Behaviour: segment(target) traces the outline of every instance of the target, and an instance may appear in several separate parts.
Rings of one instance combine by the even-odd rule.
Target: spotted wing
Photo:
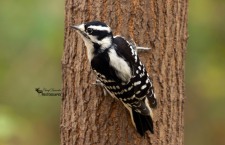
[[[130,83],[133,87],[133,93],[135,94],[135,98],[139,100],[144,100],[147,96],[150,102],[150,105],[153,109],[157,105],[153,87],[152,82],[146,70],[144,65],[141,62],[136,52],[136,48],[135,43],[132,43],[124,39],[123,37],[118,36],[114,38],[114,43],[117,45],[118,53],[120,53],[129,64],[132,69],[132,77],[130,81]]]

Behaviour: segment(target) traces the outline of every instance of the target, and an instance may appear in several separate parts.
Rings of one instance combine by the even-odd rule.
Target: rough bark
[[[61,116],[61,145],[77,145],[102,144],[123,145],[132,144],[143,145],[147,144],[162,145],[184,145],[184,60],[187,38],[187,0],[93,0],[66,0],[65,9],[65,37],[64,52],[62,60],[62,72],[63,82]],[[76,32],[68,27],[73,24],[78,24],[93,20],[99,20],[104,22],[111,26],[114,34],[120,34],[126,37],[132,37],[135,42],[140,45],[153,48],[148,52],[139,54],[148,71],[153,81],[158,102],[158,108],[153,110],[154,118],[155,134],[148,133],[143,139],[136,131],[132,125],[128,111],[122,105],[119,101],[113,99],[109,96],[104,96],[100,87],[91,84],[95,81],[95,77],[87,60],[86,49],[83,42]]]

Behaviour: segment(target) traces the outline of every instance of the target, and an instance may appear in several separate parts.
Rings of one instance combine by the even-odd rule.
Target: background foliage
[[[40,96],[35,92],[35,88],[50,88],[61,89],[61,67],[60,60],[62,55],[63,45],[64,13],[64,1],[60,0],[50,0],[46,1],[42,0],[22,0],[18,1],[12,0],[2,0],[0,3],[0,145],[55,145],[59,144],[59,131],[60,97],[44,97]],[[224,138],[225,134],[225,88],[224,90],[225,82],[225,14],[225,0],[189,0],[189,38],[186,59],[186,93],[187,97],[186,101],[185,118],[185,145],[219,145],[225,144]]]
[[[185,123],[185,144],[190,145],[225,145],[225,76],[225,71],[225,0],[189,0],[189,38],[186,59],[186,92],[187,100],[186,98]]]
[[[60,0],[31,0],[22,0],[18,1],[14,0],[1,0],[0,3],[0,145],[55,145],[59,144],[59,128],[60,102],[61,98],[56,96],[40,96],[35,92],[35,88],[48,89],[52,88],[57,89],[61,89],[61,63],[60,61],[63,49],[64,5],[64,1]]]

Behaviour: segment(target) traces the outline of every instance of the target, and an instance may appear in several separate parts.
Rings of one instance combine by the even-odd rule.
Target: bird
[[[130,114],[132,123],[138,132],[141,136],[145,136],[146,131],[150,131],[153,135],[154,131],[153,122],[153,114],[151,108],[156,108],[157,102],[152,81],[148,74],[144,65],[139,58],[136,50],[148,50],[149,48],[137,46],[132,40],[128,40],[125,38],[119,35],[114,36],[112,30],[106,23],[99,21],[92,21],[84,23],[77,25],[72,25],[71,28],[76,30],[83,40],[87,49],[87,56],[91,66],[92,70],[95,72],[97,80],[100,82],[111,96],[121,101],[124,106],[126,107]]]

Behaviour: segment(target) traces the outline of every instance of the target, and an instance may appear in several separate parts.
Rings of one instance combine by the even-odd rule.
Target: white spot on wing
[[[135,98],[135,95],[131,96],[133,97],[127,98],[127,100],[131,100]]]
[[[141,91],[137,91],[136,94],[142,93],[141,92]]]
[[[141,88],[142,90],[146,88],[147,86],[148,85],[143,85]]]
[[[140,85],[141,83],[141,81],[138,81],[134,83],[134,86]]]
[[[138,66],[138,69],[141,70],[141,66]]]
[[[135,111],[139,113],[141,113],[141,111],[137,109]]]
[[[128,89],[129,92],[133,87],[134,86],[130,86]]]
[[[123,85],[126,85],[126,83],[124,82],[120,83]]]
[[[142,73],[140,74],[140,78],[141,78],[146,74]]]
[[[135,55],[135,62],[137,62],[137,55]]]

